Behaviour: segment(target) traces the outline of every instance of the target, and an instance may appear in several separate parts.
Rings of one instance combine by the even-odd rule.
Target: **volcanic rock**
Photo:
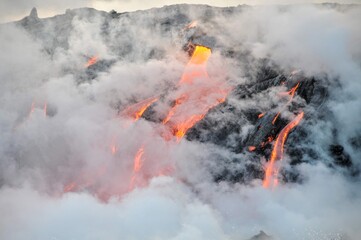
[[[272,240],[272,238],[265,233],[266,232],[260,231],[261,232],[250,239],[248,240]]]
[[[34,6],[34,9],[33,7],[30,13],[29,17],[34,19],[38,19],[38,15],[37,10]]]

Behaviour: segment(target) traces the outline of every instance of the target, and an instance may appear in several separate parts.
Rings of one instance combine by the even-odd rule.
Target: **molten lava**
[[[124,115],[128,116],[134,119],[134,121],[137,121],[143,115],[147,108],[151,106],[154,102],[158,101],[158,97],[151,97],[153,98],[149,98],[137,103],[132,105],[128,107],[123,111],[123,115]]]
[[[251,152],[256,150],[256,147],[254,146],[250,146],[249,145],[248,150]]]
[[[278,112],[275,117],[274,117],[272,121],[272,125],[274,125],[278,118],[281,112]]]
[[[195,46],[192,57],[191,57],[178,84],[178,89],[174,99],[174,104],[169,110],[162,123],[167,127],[162,128],[164,132],[164,139],[169,140],[175,136],[179,140],[198,122],[205,117],[210,109],[225,101],[228,94],[232,89],[223,83],[215,81],[209,78],[206,67],[207,62],[211,54],[211,50],[203,46]],[[111,194],[118,194],[124,190],[116,188],[115,192],[109,187],[104,185],[104,180],[107,176],[106,172],[112,171],[111,162],[97,167],[89,173],[89,169],[85,174],[81,174],[77,181],[71,182],[64,187],[64,192],[77,191],[84,189],[95,191],[96,195],[100,196],[104,199]],[[153,176],[158,176],[168,174],[173,171],[173,167],[169,165],[159,167],[159,169],[147,169],[143,166],[146,146],[142,145],[135,154],[132,165],[129,169],[131,172],[129,185],[127,184],[128,190],[132,190],[136,186],[141,186],[145,184],[145,180]],[[140,119],[148,108],[153,104],[159,100],[159,97],[152,97],[127,107],[120,114],[131,118],[134,122]],[[123,151],[119,151],[115,137],[113,138],[108,149],[113,156],[113,160],[118,159]],[[87,66],[94,64],[95,57]]]
[[[144,146],[140,147],[136,154],[134,158],[133,171],[133,172],[130,183],[129,189],[133,189],[135,187],[136,181],[137,176],[141,169],[143,164],[144,158],[143,160],[144,150]]]
[[[189,62],[187,65],[185,70],[179,83],[180,85],[184,83],[192,84],[194,80],[201,78],[209,78],[208,74],[206,70],[206,64],[211,54],[211,50],[209,48],[202,46],[196,46]]]
[[[192,56],[184,71],[179,84],[181,94],[175,101],[174,106],[169,110],[167,115],[163,121],[163,123],[169,126],[174,136],[179,140],[185,135],[187,131],[191,128],[198,122],[204,118],[208,111],[223,102],[224,102],[230,90],[230,88],[210,79],[207,72],[206,67],[207,62],[211,54],[211,50],[209,48],[202,46],[196,46]]]
[[[96,62],[97,64],[98,58],[97,56],[94,56],[90,58],[85,65],[86,69],[87,68],[95,64]]]
[[[188,29],[196,27],[198,24],[198,22],[196,21],[192,21],[192,22],[188,24],[185,28],[186,29]]]
[[[289,94],[290,98],[284,107],[285,107],[289,104],[291,103],[298,88],[300,84],[301,83],[297,83],[296,85],[287,92],[283,93],[280,93],[281,96],[285,95],[288,96]],[[281,113],[282,112],[278,112],[274,118],[272,122],[273,126],[274,125],[278,118]]]
[[[142,164],[142,159],[144,152],[144,147],[141,147],[137,152],[135,157],[134,160],[134,164],[133,169],[134,173],[139,172],[140,168],[141,170]]]
[[[270,159],[266,168],[264,181],[263,182],[263,187],[267,188],[271,185],[276,186],[278,181],[277,177],[278,173],[278,169],[279,168],[275,169],[275,164],[276,160],[282,160],[283,158],[284,149],[284,145],[288,135],[292,129],[298,125],[302,119],[304,115],[303,111],[301,113],[297,115],[295,119],[290,122],[289,124],[285,126],[279,134],[274,144]]]

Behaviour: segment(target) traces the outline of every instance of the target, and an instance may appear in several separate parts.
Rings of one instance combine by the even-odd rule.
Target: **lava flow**
[[[97,64],[98,58],[97,56],[94,56],[90,58],[89,59],[85,65],[86,69],[87,68],[95,64],[96,62]]]
[[[282,96],[286,95],[287,97],[289,94],[290,98],[284,107],[285,107],[289,104],[291,103],[298,88],[300,84],[301,83],[297,83],[297,85],[296,85],[287,92],[280,93],[281,97]],[[278,112],[274,118],[273,117],[272,125],[274,125],[281,113],[281,112],[282,111]]]
[[[222,83],[210,79],[206,70],[206,65],[212,51],[209,48],[202,46],[195,46],[193,54],[183,73],[178,85],[179,87],[178,96],[176,96],[174,106],[169,109],[167,116],[163,119],[163,124],[167,126],[172,134],[179,140],[186,134],[186,132],[204,117],[210,109],[225,101],[226,97],[231,89]],[[101,165],[99,171],[102,174],[82,174],[81,178],[77,181],[69,184],[64,188],[64,192],[74,191],[80,188],[91,188],[97,192],[97,195],[101,195],[96,186],[92,187],[108,170],[109,165]],[[138,150],[135,155],[133,161],[132,173],[128,190],[131,190],[138,185],[142,185],[142,173],[145,151],[144,143]],[[152,97],[127,107],[120,114],[131,118],[134,122],[139,120],[147,109],[154,103],[158,101],[160,97]],[[111,154],[117,158],[120,153],[116,145],[115,137],[114,136],[110,146]],[[171,169],[169,166],[163,167],[160,172],[149,174],[155,176],[165,174]],[[92,176],[90,181],[88,176]]]
[[[206,64],[211,54],[211,49],[208,48],[203,46],[198,46],[198,44],[195,48],[191,58],[188,64],[187,65],[185,70],[179,83],[180,85],[184,83],[192,84],[195,79],[204,78],[209,78],[206,68]]]
[[[168,125],[171,129],[173,134],[179,141],[185,134],[191,128],[198,122],[203,119],[210,109],[225,101],[227,95],[230,89],[217,82],[210,79],[206,70],[207,62],[211,54],[211,50],[204,46],[200,46],[196,45],[190,60],[186,67],[179,83],[180,89],[182,93],[178,98],[176,98],[174,106],[169,111],[162,124]]]
[[[137,175],[139,172],[141,170],[144,159],[143,160],[144,151],[144,147],[142,146],[137,152],[134,158],[133,171],[133,172],[129,188],[132,189],[134,188]]]
[[[158,101],[158,97],[152,97],[132,105],[128,107],[123,111],[123,115],[128,116],[134,119],[134,121],[137,121],[143,115],[147,108],[151,106],[154,102]]]
[[[270,159],[266,168],[265,175],[265,177],[263,181],[263,187],[267,188],[271,185],[276,186],[278,181],[277,177],[278,173],[278,169],[275,169],[275,161],[277,160],[281,160],[283,159],[284,147],[285,142],[290,131],[299,124],[304,115],[303,111],[301,113],[297,115],[297,117],[293,120],[284,128],[282,130],[279,134],[274,144]]]
[[[198,21],[193,21],[187,25],[183,30],[197,27],[198,23]]]

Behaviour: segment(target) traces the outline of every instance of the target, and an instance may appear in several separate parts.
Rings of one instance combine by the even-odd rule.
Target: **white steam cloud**
[[[263,188],[260,180],[254,180],[250,184],[214,182],[211,171],[227,164],[221,159],[246,158],[248,154],[236,154],[213,144],[185,140],[168,142],[163,139],[164,127],[159,122],[142,119],[134,122],[117,114],[128,106],[145,99],[167,93],[154,107],[161,116],[165,115],[175,93],[175,88],[189,59],[182,48],[186,42],[182,30],[191,20],[197,20],[205,34],[214,38],[200,40],[215,45],[208,66],[209,77],[233,86],[256,81],[248,74],[254,75],[256,70],[240,55],[231,59],[221,52],[228,49],[244,53],[245,58],[257,59],[268,57],[284,71],[299,69],[307,76],[319,76],[325,74],[331,79],[336,79],[340,87],[331,89],[330,100],[326,103],[337,125],[338,141],[350,155],[355,168],[359,169],[361,162],[360,148],[350,147],[350,140],[361,137],[361,52],[360,7],[349,8],[342,6],[244,7],[234,8],[232,15],[225,14],[222,9],[199,6],[176,6],[132,13],[113,18],[106,13],[85,9],[75,10],[54,18],[41,20],[31,17],[24,28],[17,24],[0,25],[0,134],[0,239],[14,240],[33,239],[46,240],[91,239],[170,239],[174,240],[249,239],[263,230],[274,239],[316,240],[331,239],[356,240],[361,237],[361,194],[359,177],[348,177],[340,168],[330,166],[326,146],[332,142],[334,136],[327,120],[321,120],[310,127],[321,158],[319,162],[299,164],[297,170],[303,176],[302,183],[283,184],[272,190]],[[258,108],[265,109],[277,104],[277,92],[284,90],[281,86],[241,102],[231,95],[228,100],[238,109]],[[144,149],[143,173],[138,180],[144,183],[128,192],[134,156],[142,145]],[[99,60],[95,69],[86,69],[85,65],[91,56],[97,56]],[[81,185],[76,191],[64,192],[64,187],[74,181]],[[244,139],[252,126],[243,124],[239,136]],[[215,116],[220,125],[230,115],[226,112]],[[111,153],[111,145],[116,145],[116,154]],[[288,157],[282,163],[287,167]]]

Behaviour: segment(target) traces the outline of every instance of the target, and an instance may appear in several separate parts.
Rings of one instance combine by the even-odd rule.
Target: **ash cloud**
[[[125,14],[99,12],[91,9],[69,10],[66,14],[43,20],[30,18],[0,27],[1,68],[0,127],[0,211],[6,216],[0,220],[0,239],[11,239],[249,239],[262,230],[275,239],[358,239],[361,234],[359,227],[361,198],[360,181],[357,172],[360,166],[360,98],[361,56],[358,44],[361,32],[357,26],[361,9],[339,5],[333,6],[239,7],[225,9],[191,5],[179,5]],[[255,126],[245,118],[235,119],[234,112],[260,111],[281,108],[283,103],[277,94],[288,90],[285,86],[273,87],[242,100],[232,91],[225,104],[233,108],[210,111],[204,121],[216,122],[216,128],[234,121],[240,129],[230,134],[223,143],[218,145],[211,141],[190,141],[185,138],[178,143],[164,141],[162,134],[165,130],[159,120],[165,115],[175,93],[175,89],[189,58],[183,49],[188,40],[188,34],[201,43],[212,43],[212,55],[208,64],[208,73],[211,78],[237,87],[256,83],[262,59],[270,59],[270,65],[284,72],[301,70],[306,77],[315,77],[319,83],[329,86],[328,98],[323,104],[324,117],[319,119],[310,118],[317,111],[299,96],[294,99],[295,104],[305,107],[310,117],[298,128],[309,134],[304,138],[295,131],[286,144],[292,149],[292,141],[304,148],[312,148],[317,156],[317,161],[307,156],[300,157],[301,163],[295,166],[289,165],[294,155],[288,150],[281,166],[300,175],[300,180],[281,184],[273,190],[262,188],[261,179],[249,177],[247,181],[215,181],[214,175],[224,168],[248,172],[250,162],[264,163],[266,157],[252,154],[239,148]],[[153,96],[162,94],[166,95],[153,108],[156,113],[151,120],[141,119],[134,123],[120,114],[127,106]],[[144,171],[138,180],[148,182],[128,192],[134,155],[144,145]],[[335,143],[341,144],[352,160],[353,172],[334,164],[328,146]],[[76,191],[64,192],[64,186],[75,180],[80,186]],[[181,31],[193,20],[198,20],[197,30]],[[101,59],[93,66],[86,68],[85,64],[92,55]],[[295,113],[285,110],[284,120],[291,120]],[[117,145],[116,154],[112,155],[109,147],[113,144]],[[44,117],[44,102],[48,108]],[[159,175],[159,169],[167,171]]]

